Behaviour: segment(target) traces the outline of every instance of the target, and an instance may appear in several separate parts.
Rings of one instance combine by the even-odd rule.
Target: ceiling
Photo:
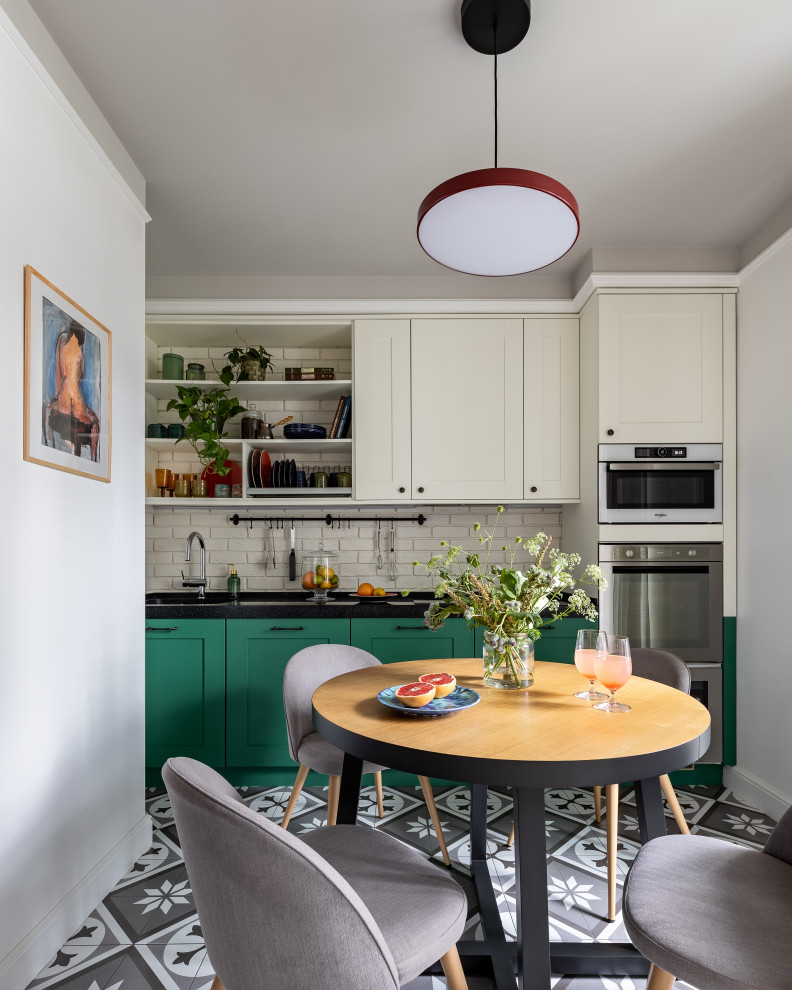
[[[398,277],[408,281],[437,275],[505,288],[505,280],[453,276],[422,253],[414,232],[420,200],[436,185],[453,175],[493,164],[492,60],[465,45],[459,23],[460,0],[43,0],[30,2],[146,178],[148,202],[147,265],[149,277],[165,285],[188,277],[206,285],[220,277]],[[787,0],[664,0],[532,0],[532,28],[520,46],[499,58],[499,164],[545,172],[570,187],[580,204],[581,232],[573,251],[542,272],[568,283],[596,250],[674,249],[696,269],[706,257],[737,264],[738,251],[792,194],[792,4]],[[538,275],[518,277],[525,287]]]

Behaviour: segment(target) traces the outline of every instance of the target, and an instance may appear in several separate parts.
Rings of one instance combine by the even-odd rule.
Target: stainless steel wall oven
[[[609,543],[599,545],[599,562],[608,582],[599,599],[600,627],[610,633],[629,636],[631,647],[648,647],[667,650],[679,656],[690,668],[693,684],[691,693],[709,709],[712,720],[712,742],[703,762],[722,762],[723,572],[722,544],[693,543],[685,544],[655,544]]]
[[[699,444],[656,446],[624,444],[601,444],[599,448],[598,505],[600,523],[721,523],[723,518],[722,501],[722,444]]]

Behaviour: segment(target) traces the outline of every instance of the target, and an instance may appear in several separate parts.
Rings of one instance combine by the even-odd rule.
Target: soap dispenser
[[[240,595],[241,580],[236,570],[236,565],[232,564],[227,584],[229,596],[236,598]]]

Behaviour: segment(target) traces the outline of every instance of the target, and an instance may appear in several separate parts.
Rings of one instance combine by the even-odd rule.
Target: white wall
[[[144,809],[143,746],[144,588],[143,419],[144,210],[52,87],[4,8],[0,6],[0,114],[3,150],[0,158],[0,323],[3,345],[3,440],[1,609],[0,728],[0,989],[18,990],[29,982],[151,840]],[[23,265],[30,264],[112,331],[112,482],[108,484],[23,461]]]
[[[792,648],[789,601],[792,530],[789,507],[792,501],[792,401],[789,394],[792,369],[792,333],[790,329],[790,307],[792,303],[792,238],[788,236],[743,274],[738,297],[738,448],[737,769],[728,780],[744,799],[775,815],[792,802],[792,718],[789,711],[792,694]]]

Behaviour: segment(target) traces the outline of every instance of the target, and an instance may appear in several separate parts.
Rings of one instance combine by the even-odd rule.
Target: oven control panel
[[[683,459],[687,458],[687,447],[683,446],[665,446],[651,447],[642,446],[634,448],[634,455],[636,459],[660,459],[664,458],[675,459]]]
[[[698,561],[722,560],[722,544],[705,544],[599,544],[599,562],[614,561],[674,561],[678,562],[685,561],[691,563]]]

